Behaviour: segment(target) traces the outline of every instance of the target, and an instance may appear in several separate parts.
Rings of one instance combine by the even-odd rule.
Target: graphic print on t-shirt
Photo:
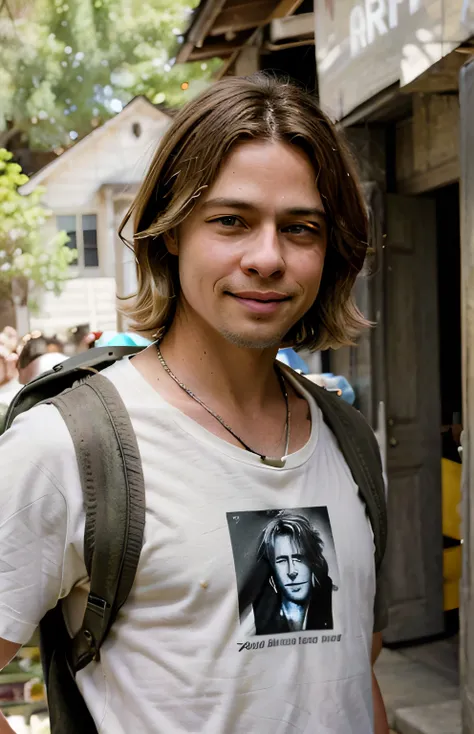
[[[240,620],[242,627],[248,627],[249,617],[253,617],[252,635],[270,635],[307,630],[334,630],[333,604],[334,596],[338,589],[338,571],[332,531],[327,507],[312,507],[278,510],[250,511],[227,513],[238,591]]]

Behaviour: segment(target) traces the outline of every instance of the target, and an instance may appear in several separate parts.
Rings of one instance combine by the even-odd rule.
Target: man
[[[10,352],[6,347],[0,344],[0,403],[8,405],[15,396],[17,392],[22,388],[18,380],[17,363],[17,356],[14,352]]]
[[[384,616],[374,615],[375,579],[373,535],[349,469],[315,401],[290,371],[274,362],[279,345],[317,349],[349,343],[365,323],[350,295],[367,248],[367,213],[353,167],[338,134],[311,97],[295,87],[258,74],[248,79],[230,78],[217,83],[179,113],[163,139],[127,219],[134,217],[138,291],[128,310],[136,329],[158,341],[131,360],[123,360],[104,372],[118,390],[128,410],[138,440],[146,486],[145,540],[132,593],[119,615],[97,661],[81,670],[76,680],[101,734],[186,734],[288,734],[301,730],[321,734],[387,734],[384,706],[371,668],[370,649],[377,650]],[[0,667],[26,641],[48,608],[61,598],[71,634],[77,630],[88,591],[83,554],[84,513],[82,495],[71,438],[54,406],[40,405],[18,418],[0,442],[2,477],[0,496],[0,638]],[[336,643],[242,649],[237,586],[231,570],[233,549],[225,514],[311,506],[325,507],[331,524],[339,575]],[[281,633],[278,638],[289,641],[297,633]],[[384,607],[378,588],[376,609]]]
[[[253,605],[254,610],[256,633],[260,635],[305,630],[333,629],[332,606],[333,583],[329,575],[328,564],[323,553],[323,542],[318,531],[312,528],[308,518],[303,515],[281,511],[262,531],[258,552],[258,562],[265,562],[268,567],[268,577]]]
[[[17,355],[9,350],[5,345],[0,343],[0,433],[2,432],[9,405],[21,388],[18,378],[17,365]]]
[[[68,358],[62,352],[63,346],[59,339],[46,337],[40,333],[35,335],[28,339],[21,350],[18,361],[19,382],[24,385],[50,369]]]

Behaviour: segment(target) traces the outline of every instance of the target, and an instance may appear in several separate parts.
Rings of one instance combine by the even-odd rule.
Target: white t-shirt
[[[218,438],[162,399],[126,359],[104,372],[117,387],[129,411],[141,451],[146,488],[145,542],[134,587],[101,651],[101,659],[78,673],[78,683],[101,734],[314,734],[371,734],[373,727],[370,660],[375,582],[373,535],[351,474],[313,399],[308,395],[312,416],[312,433],[307,445],[289,457],[284,468],[265,467],[256,456]],[[59,414],[53,406],[40,406],[19,417],[0,441],[0,636],[20,644],[27,641],[45,612],[68,594],[66,616],[72,631],[79,626],[87,588],[83,554],[84,518],[81,489],[71,438]],[[272,533],[280,520],[305,535],[300,545],[283,533]]]
[[[20,390],[22,386],[17,379],[13,379],[8,382],[0,386],[0,404],[4,404],[9,405],[13,399]]]

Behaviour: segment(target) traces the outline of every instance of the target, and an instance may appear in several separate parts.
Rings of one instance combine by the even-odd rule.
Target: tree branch
[[[12,12],[8,4],[8,0],[1,0],[0,3],[0,14],[5,6],[7,14],[9,17],[13,24],[14,22],[14,17]]]
[[[8,144],[12,138],[20,132],[21,132],[20,128],[16,127],[12,127],[12,128],[3,132],[0,132],[0,148],[7,148]]]

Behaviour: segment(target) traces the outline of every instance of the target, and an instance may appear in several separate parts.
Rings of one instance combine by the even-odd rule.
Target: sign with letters
[[[360,104],[394,83],[408,84],[464,41],[474,34],[474,0],[364,0],[315,0],[315,31],[320,97],[323,108],[335,119],[341,119]]]

